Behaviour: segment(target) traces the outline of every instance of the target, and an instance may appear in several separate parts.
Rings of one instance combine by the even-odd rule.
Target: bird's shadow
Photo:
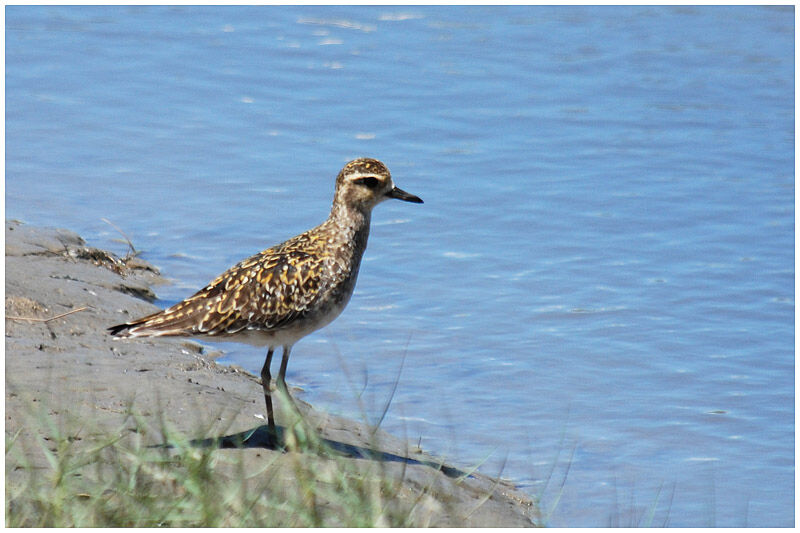
[[[280,426],[276,427],[276,435],[273,436],[266,425],[260,425],[249,430],[225,436],[191,440],[189,444],[196,447],[213,447],[227,449],[233,448],[248,449],[269,449],[277,451],[286,451],[285,443],[286,429]],[[415,459],[387,452],[319,437],[319,442],[337,454],[347,457],[389,462],[399,462],[412,465],[421,465],[433,468],[452,478],[471,477],[471,474],[439,462]],[[163,444],[162,447],[173,447],[168,444]]]

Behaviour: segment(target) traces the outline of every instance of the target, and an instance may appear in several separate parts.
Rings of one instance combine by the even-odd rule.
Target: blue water
[[[425,199],[424,206],[391,201],[378,206],[355,297],[338,321],[294,346],[288,379],[305,390],[304,399],[331,412],[377,420],[398,381],[383,427],[455,462],[511,478],[540,500],[549,525],[790,526],[794,524],[794,7],[225,7],[7,7],[6,11],[6,217],[77,230],[94,245],[127,251],[104,217],[123,229],[174,284],[158,288],[164,307],[192,293],[234,262],[317,224],[328,214],[335,175],[348,159],[368,155],[385,160],[399,186]],[[246,345],[227,344],[225,360],[258,372],[265,354]]]

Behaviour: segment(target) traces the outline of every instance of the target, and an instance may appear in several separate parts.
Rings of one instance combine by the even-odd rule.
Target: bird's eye
[[[378,179],[374,177],[363,177],[354,181],[357,183],[363,185],[371,189],[375,189],[380,183]]]

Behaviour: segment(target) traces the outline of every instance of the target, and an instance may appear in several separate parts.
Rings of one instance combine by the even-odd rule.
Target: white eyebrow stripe
[[[354,174],[349,177],[352,181],[354,181],[358,179],[370,177],[378,179],[380,181],[384,179],[379,175],[372,173],[357,173],[359,174]]]

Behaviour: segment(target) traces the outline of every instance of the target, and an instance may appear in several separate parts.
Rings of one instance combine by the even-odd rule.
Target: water
[[[423,206],[394,202],[379,205],[356,293],[344,314],[329,327],[301,341],[293,351],[288,381],[306,389],[304,399],[335,413],[378,419],[399,378],[383,427],[467,467],[483,461],[482,470],[512,478],[540,501],[551,525],[792,526],[794,516],[794,7],[515,7],[511,8],[385,7],[8,7],[6,11],[6,216],[32,223],[70,227],[97,245],[126,252],[104,217],[121,227],[174,284],[158,289],[164,306],[184,297],[238,260],[315,225],[327,215],[335,174],[348,159],[367,155],[385,160],[399,186],[425,199]],[[226,359],[257,372],[265,355],[252,347],[228,344]]]

